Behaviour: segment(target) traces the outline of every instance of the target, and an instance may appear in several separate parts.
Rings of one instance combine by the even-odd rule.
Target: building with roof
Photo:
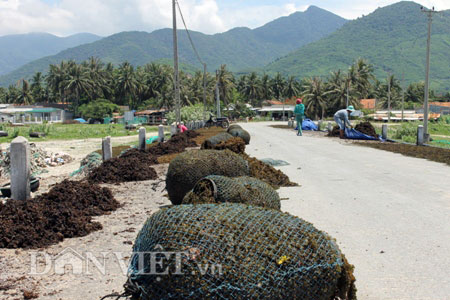
[[[0,122],[20,123],[24,124],[35,123],[43,123],[44,121],[52,123],[60,123],[64,121],[65,117],[65,111],[59,108],[38,106],[16,106],[11,105],[7,106],[0,107]]]

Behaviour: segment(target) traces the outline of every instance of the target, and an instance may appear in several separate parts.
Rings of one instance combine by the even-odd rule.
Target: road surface
[[[270,128],[267,123],[247,123],[241,124],[252,136],[251,144],[247,148],[247,153],[260,159],[267,158],[286,160],[291,165],[279,168],[293,180],[303,186],[296,188],[281,188],[280,197],[290,199],[282,202],[282,210],[303,218],[333,236],[348,259],[355,267],[356,284],[358,289],[358,299],[450,299],[450,166],[425,160],[407,157],[389,152],[342,143],[337,139],[308,135],[298,138],[292,130]]]

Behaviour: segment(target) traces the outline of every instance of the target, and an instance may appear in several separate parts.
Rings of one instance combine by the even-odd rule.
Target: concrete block
[[[103,161],[106,161],[112,158],[112,148],[111,137],[109,136],[102,140],[102,157]]]
[[[171,125],[171,134],[172,136],[176,134],[177,132],[177,128],[176,124],[172,124],[174,125]]]
[[[158,128],[158,142],[164,142],[164,127],[163,125],[159,125]]]
[[[387,124],[383,124],[382,127],[382,139],[386,140],[388,137],[388,126]]]
[[[423,125],[419,125],[418,127],[417,134],[417,145],[421,146],[424,145],[424,129]]]
[[[30,198],[30,186],[31,166],[30,164],[31,154],[29,145],[28,140],[20,136],[11,141],[10,154],[11,178],[11,187],[12,199],[17,200],[26,200]]]
[[[145,150],[146,148],[146,129],[143,127],[142,126],[139,130],[139,141],[138,146],[139,150]]]

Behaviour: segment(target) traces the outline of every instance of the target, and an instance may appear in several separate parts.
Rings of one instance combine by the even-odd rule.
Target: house
[[[293,117],[294,113],[295,106],[291,105],[274,105],[270,106],[266,106],[258,110],[258,113],[263,117],[271,117],[275,119],[276,120],[282,120],[284,112],[285,117],[289,118]]]
[[[17,106],[12,105],[5,107],[0,107],[0,122],[6,122],[26,124],[33,123],[42,123],[45,121],[52,123],[60,123],[64,121],[65,117],[65,111],[59,108],[38,106],[33,105],[31,106]]]
[[[376,109],[376,99],[362,99],[360,100],[361,108],[364,109],[372,110]]]

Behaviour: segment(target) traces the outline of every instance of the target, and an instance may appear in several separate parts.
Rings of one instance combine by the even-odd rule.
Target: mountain
[[[269,73],[280,72],[287,75],[293,75],[298,77],[311,76],[325,76],[338,69],[345,70],[350,66],[355,59],[362,58],[367,59],[375,68],[375,74],[379,79],[386,78],[390,71],[400,79],[404,73],[405,83],[424,81],[425,77],[425,68],[427,29],[427,16],[421,12],[421,5],[413,2],[400,2],[389,6],[378,9],[369,15],[347,23],[337,31],[319,41],[309,44],[266,66],[263,70]],[[450,90],[450,10],[435,15],[433,19],[431,55],[431,78],[432,88],[439,90]]]
[[[251,29],[242,27],[232,29],[224,33],[208,35],[199,32],[189,31],[201,57],[206,63],[211,71],[216,69],[222,64],[227,64],[230,70],[236,71],[245,68],[262,67],[275,59],[308,43],[318,40],[336,30],[346,23],[345,19],[317,7],[312,6],[304,12],[297,12],[289,16],[277,19],[259,28]],[[56,55],[43,58],[32,62],[5,76],[0,77],[0,85],[4,86],[13,83],[22,78],[30,78],[36,71],[47,72],[49,64],[56,64],[63,60],[68,60],[72,59],[78,62],[85,60],[91,57],[99,57],[102,61],[117,64],[128,61],[134,65],[143,65],[150,62],[173,57],[172,29],[161,29],[151,33],[141,32],[124,32],[113,35],[92,43],[65,50]],[[180,62],[202,69],[190,44],[185,30],[179,30],[179,52]]]
[[[8,73],[34,60],[51,55],[56,54],[63,50],[84,44],[93,42],[99,40],[101,37],[87,33],[83,33],[65,37],[59,37],[46,33],[28,33],[30,34],[9,35],[0,37],[0,75]]]

